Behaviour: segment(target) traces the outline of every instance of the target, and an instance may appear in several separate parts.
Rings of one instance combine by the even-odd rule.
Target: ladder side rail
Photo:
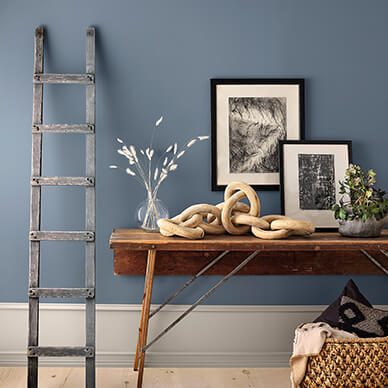
[[[39,299],[33,298],[29,298],[28,346],[39,346]],[[30,240],[29,245],[29,288],[39,287],[40,259],[40,241],[34,241]],[[41,186],[31,186],[30,211],[30,230],[40,230],[41,220]],[[43,27],[39,26],[35,31],[34,48],[34,73],[42,73],[44,68],[44,32]],[[40,176],[42,169],[42,133],[32,133],[32,176]],[[43,84],[33,84],[33,108],[32,117],[33,125],[38,125],[43,123]],[[34,358],[28,357],[28,388],[36,388],[38,385],[38,358]]]
[[[96,256],[95,241],[91,242],[86,242],[85,251],[85,288],[95,288],[96,268]],[[85,217],[85,229],[95,232],[96,226],[96,207],[95,186],[91,187],[85,187],[85,204],[86,208]],[[95,297],[85,300],[86,308],[85,324],[86,338],[86,346],[95,349]],[[86,34],[86,73],[95,75],[95,28],[89,27]],[[95,132],[86,136],[86,175],[95,177],[96,173],[95,142]],[[95,127],[95,83],[86,85],[86,124]],[[86,388],[95,388],[95,356],[86,358],[85,364],[86,366],[85,380],[86,378]]]

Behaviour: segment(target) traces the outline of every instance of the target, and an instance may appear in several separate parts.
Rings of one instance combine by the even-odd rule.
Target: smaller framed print
[[[338,223],[334,217],[334,213],[331,209],[332,205],[339,201],[339,180],[343,179],[346,169],[351,162],[351,141],[280,141],[281,193],[282,214],[296,219],[309,221],[315,224],[318,229],[325,230],[338,228]]]
[[[212,191],[224,190],[231,181],[243,181],[253,186],[257,190],[279,190],[280,179],[279,172],[279,140],[299,140],[304,138],[304,79],[211,79],[212,141]]]

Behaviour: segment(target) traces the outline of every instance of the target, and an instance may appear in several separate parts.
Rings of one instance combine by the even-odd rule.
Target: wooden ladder
[[[28,345],[27,353],[28,357],[28,388],[34,388],[38,386],[38,369],[39,357],[85,357],[86,373],[86,388],[95,388],[95,231],[95,54],[95,31],[93,27],[89,27],[86,32],[86,74],[44,74],[44,27],[39,27],[35,30],[34,53],[33,99],[32,136],[32,164],[29,243],[29,287],[28,292],[29,302]],[[39,302],[41,297],[85,298],[86,310],[86,346],[68,347],[46,346],[39,346]],[[42,240],[65,241],[85,241],[85,288],[43,288],[39,287],[40,279],[40,244]],[[83,186],[85,190],[85,231],[41,231],[41,186]],[[42,141],[43,133],[77,133],[86,135],[86,177],[42,177]],[[86,88],[86,124],[43,124],[43,84],[84,84]]]

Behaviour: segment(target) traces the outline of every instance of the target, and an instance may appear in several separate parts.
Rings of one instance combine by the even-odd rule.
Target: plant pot
[[[357,220],[349,220],[345,221],[341,220],[339,222],[339,233],[346,237],[378,237],[380,236],[386,220],[386,218],[378,220],[372,218],[365,221]]]

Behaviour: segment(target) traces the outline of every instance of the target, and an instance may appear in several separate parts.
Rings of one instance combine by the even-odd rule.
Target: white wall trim
[[[158,352],[147,352],[147,367],[165,368],[170,367],[185,368],[218,367],[222,368],[249,367],[287,367],[290,354],[286,352],[260,353],[239,353],[235,352],[221,353],[212,353]],[[96,363],[97,367],[114,367],[129,368],[133,365],[134,353],[124,352],[97,352]],[[26,353],[21,351],[16,352],[0,352],[0,367],[6,367],[27,366],[27,361]],[[40,366],[66,367],[75,367],[85,365],[82,359],[70,358],[49,358],[41,359]]]
[[[325,307],[317,305],[311,306],[280,306],[207,305],[199,307],[151,349],[147,354],[146,364],[151,367],[287,367],[292,345],[294,328],[300,323],[313,320]],[[129,367],[133,362],[141,305],[98,304],[97,309],[97,365],[101,367]],[[42,303],[40,307],[41,313],[41,345],[82,345],[84,341],[84,304]],[[28,303],[0,303],[0,366],[17,366],[26,365]],[[169,305],[150,321],[150,339],[189,306],[185,305]],[[83,364],[83,360],[75,358],[41,358],[41,365],[52,366],[78,366]],[[375,306],[387,311],[388,306]]]
[[[194,310],[200,312],[283,312],[320,312],[327,306],[321,305],[200,305]],[[141,304],[96,304],[96,311],[103,311],[107,312],[112,311],[116,312],[120,311],[137,312],[141,311]],[[85,311],[85,305],[76,303],[40,303],[40,310]],[[28,303],[0,303],[0,310],[28,310]],[[183,312],[191,305],[168,305],[162,309],[167,312]],[[153,304],[151,309],[159,306],[158,304]],[[376,308],[384,308],[384,306],[376,306]]]

